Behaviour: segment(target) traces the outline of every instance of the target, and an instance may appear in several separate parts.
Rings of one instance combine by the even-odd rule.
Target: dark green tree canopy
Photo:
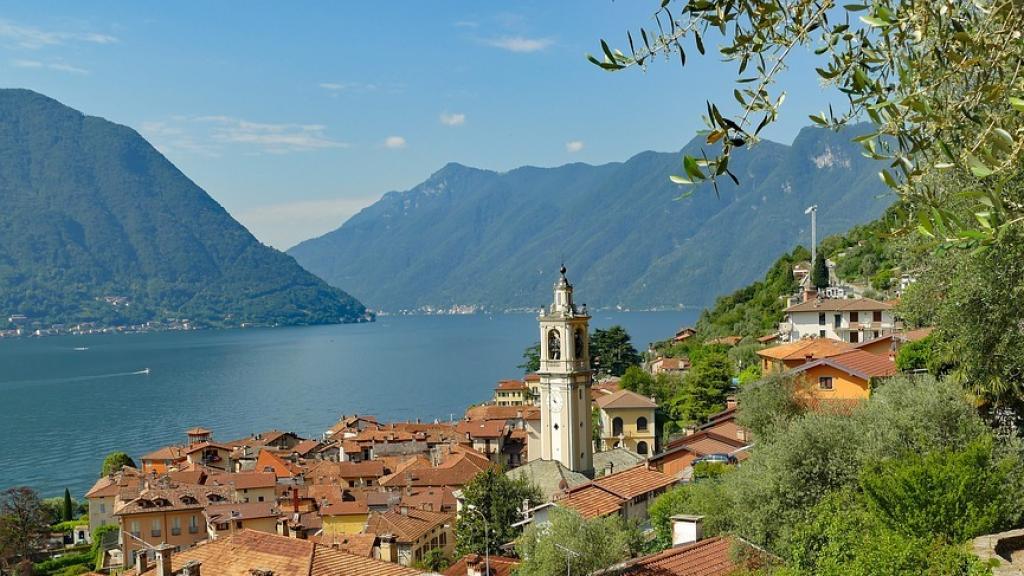
[[[829,272],[827,267],[826,258],[822,251],[818,251],[814,259],[811,280],[812,283],[820,292],[830,285]]]
[[[531,507],[542,502],[542,496],[538,488],[522,478],[508,478],[500,468],[492,467],[480,473],[463,488],[464,509],[457,518],[455,526],[457,537],[458,555],[477,553],[483,555],[489,549],[491,554],[495,554],[500,546],[514,540],[519,534],[519,530],[511,525],[522,520],[522,510],[524,505]]]
[[[121,470],[125,466],[134,468],[136,466],[133,460],[124,452],[116,451],[107,455],[102,465],[100,476],[107,476]]]
[[[641,363],[641,357],[633,346],[629,335],[622,326],[616,325],[606,329],[596,329],[591,336],[590,344],[591,367],[603,374],[609,374],[613,376],[622,376],[629,367]]]

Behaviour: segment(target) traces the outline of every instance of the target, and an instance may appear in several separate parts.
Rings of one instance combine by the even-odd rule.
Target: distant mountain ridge
[[[103,324],[137,323],[170,318],[188,318],[199,325],[280,324],[314,324],[368,320],[365,306],[341,290],[330,286],[303,269],[290,257],[260,243],[219,205],[132,129],[81,113],[47,97],[28,90],[0,89],[0,328],[10,316],[20,315],[41,323],[97,322]]]
[[[878,217],[894,199],[876,175],[881,166],[861,155],[859,146],[849,140],[864,128],[854,127],[840,133],[805,127],[790,146],[767,141],[736,153],[729,164],[742,184],[721,183],[719,197],[705,184],[681,199],[684,190],[669,182],[668,175],[681,173],[680,153],[641,152],[625,162],[593,166],[579,163],[550,168],[525,167],[501,173],[450,163],[410,191],[390,192],[330,233],[301,243],[288,251],[301,265],[334,285],[346,287],[373,308],[391,312],[466,306],[494,310],[538,307],[547,302],[556,270],[564,260],[583,300],[592,306],[649,309],[703,306],[761,276],[781,253],[809,240],[809,218],[803,214],[807,205],[818,204],[819,239]],[[701,142],[696,138],[684,150],[699,150]]]

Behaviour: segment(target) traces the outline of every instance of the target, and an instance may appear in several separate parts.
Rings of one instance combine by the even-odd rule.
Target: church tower
[[[554,287],[554,300],[549,309],[542,309],[539,319],[541,338],[540,370],[541,458],[558,461],[571,470],[589,475],[593,473],[591,402],[590,398],[592,375],[590,367],[588,322],[590,318],[585,308],[578,311],[573,301],[573,288],[565,276],[566,268],[562,265],[559,278]]]

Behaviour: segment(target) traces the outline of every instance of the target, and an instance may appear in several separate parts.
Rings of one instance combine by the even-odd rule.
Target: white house
[[[857,343],[886,335],[900,328],[900,324],[894,318],[892,304],[865,298],[843,299],[825,299],[810,300],[791,306],[785,310],[786,318],[778,327],[784,341],[793,341],[811,337],[827,338],[853,343]]]

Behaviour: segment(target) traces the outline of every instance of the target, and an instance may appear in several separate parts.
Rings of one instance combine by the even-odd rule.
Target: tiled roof
[[[385,468],[384,463],[378,460],[369,460],[360,462],[342,462],[322,461],[311,466],[304,475],[311,482],[319,484],[326,483],[333,484],[341,480],[364,479],[368,478],[375,479],[385,475]]]
[[[538,487],[546,500],[551,500],[565,490],[587,483],[589,479],[582,474],[572,471],[556,460],[550,460],[534,459],[521,466],[506,472],[506,476],[514,479],[523,478]]]
[[[620,447],[593,453],[593,463],[596,475],[601,476],[607,474],[610,465],[612,473],[634,467],[646,460],[646,458],[624,447]]]
[[[355,554],[323,546],[317,546],[310,571],[310,576],[412,576],[426,573],[416,569],[389,562],[378,560],[359,554]],[[279,576],[276,572],[274,576]]]
[[[224,503],[209,504],[204,511],[205,516],[212,521],[243,520],[261,518],[275,518],[282,514],[275,502],[259,502],[237,503],[228,502]]]
[[[528,374],[524,377],[524,381],[529,382],[539,382],[540,378],[539,374],[535,373],[529,373],[531,374]]]
[[[621,390],[598,398],[596,402],[601,409],[616,409],[639,408],[651,409],[657,408],[657,404],[651,399],[629,390]]]
[[[372,512],[367,521],[365,532],[379,535],[392,534],[396,536],[399,543],[412,543],[435,528],[453,520],[453,515],[449,513],[434,512],[408,508],[404,508],[400,510],[395,509],[384,512]]]
[[[377,536],[374,534],[335,534],[321,534],[309,537],[310,539],[320,545],[359,556],[372,557],[373,553],[373,548],[376,542]]]
[[[747,567],[736,563],[733,559],[733,548],[735,540],[728,537],[713,537],[693,543],[668,549],[661,552],[631,560],[607,572],[623,576],[727,576],[741,572],[746,573]]]
[[[471,420],[500,420],[504,421],[508,420],[521,419],[529,420],[534,419],[539,419],[539,408],[528,406],[510,406],[482,405],[472,407],[467,410],[465,414],[466,419]]]
[[[560,506],[574,510],[585,518],[596,518],[617,513],[626,500],[593,484],[589,484],[577,488],[555,501]]]
[[[506,431],[506,423],[502,420],[472,420],[460,422],[456,429],[461,433],[467,435],[471,438],[499,438],[505,435]]]
[[[208,479],[207,483],[220,485],[231,486],[238,490],[246,489],[267,488],[271,488],[276,486],[276,476],[274,473],[254,472],[243,472],[241,473],[233,473],[213,475]]]
[[[840,341],[823,338],[809,338],[757,351],[758,356],[776,360],[804,360],[808,358],[817,359],[833,356],[853,349],[852,345]]]
[[[201,442],[190,446],[184,449],[184,454],[191,454],[207,448],[211,448],[220,449],[226,451],[231,451],[232,447],[225,444],[206,441],[208,442]]]
[[[304,456],[320,446],[321,442],[313,439],[301,440],[297,445],[292,448],[291,451],[297,453],[302,456]]]
[[[271,452],[264,449],[259,452],[255,466],[255,471],[260,472],[273,472],[277,478],[288,478],[298,475],[297,471],[293,466]]]
[[[401,498],[400,505],[423,510],[434,511],[441,511],[445,512],[456,509],[456,501],[453,490],[448,487],[424,487],[422,488],[415,488],[403,491]]]
[[[627,499],[631,499],[641,495],[661,489],[676,483],[676,479],[671,476],[641,465],[596,479],[593,483],[608,491]]]
[[[183,448],[179,446],[167,446],[145,455],[140,458],[144,461],[151,460],[169,460],[176,461],[185,459],[185,453]]]
[[[455,453],[439,467],[411,467],[381,478],[379,482],[381,486],[390,487],[397,487],[408,486],[415,487],[432,486],[439,487],[443,486],[458,487],[465,485],[480,472],[487,468],[490,464],[484,456],[482,460],[465,453]]]
[[[194,427],[187,430],[186,434],[190,436],[207,435],[212,434],[211,430],[201,427]]]
[[[98,498],[116,496],[118,493],[120,488],[114,478],[109,476],[104,476],[97,480],[91,489],[85,495],[86,498]]]
[[[229,500],[231,496],[229,489],[225,487],[196,485],[170,485],[161,487],[150,487],[143,490],[138,497],[128,502],[117,511],[116,515],[126,515],[159,511],[201,509],[212,503]]]
[[[855,349],[845,353],[802,365],[791,371],[795,373],[803,372],[815,367],[825,365],[839,369],[864,380],[895,375],[898,371],[894,362],[886,357],[874,354],[859,349]]]
[[[662,452],[651,457],[651,461],[656,462],[667,456],[675,454],[683,450],[691,452],[699,456],[718,453],[735,454],[748,444],[738,438],[723,436],[709,430],[703,430],[687,436],[671,441]]]
[[[835,298],[833,299],[813,299],[790,307],[785,310],[786,313],[795,312],[818,312],[841,311],[865,311],[888,310],[893,308],[892,304],[867,298],[855,298],[845,299]]]
[[[498,383],[495,389],[505,391],[526,390],[528,388],[525,382],[520,380],[503,380]]]
[[[485,557],[477,554],[469,554],[461,558],[444,571],[444,576],[466,576],[470,565],[474,566],[482,573],[485,567]],[[490,572],[492,576],[511,576],[515,569],[520,563],[520,559],[491,555],[489,558]]]

